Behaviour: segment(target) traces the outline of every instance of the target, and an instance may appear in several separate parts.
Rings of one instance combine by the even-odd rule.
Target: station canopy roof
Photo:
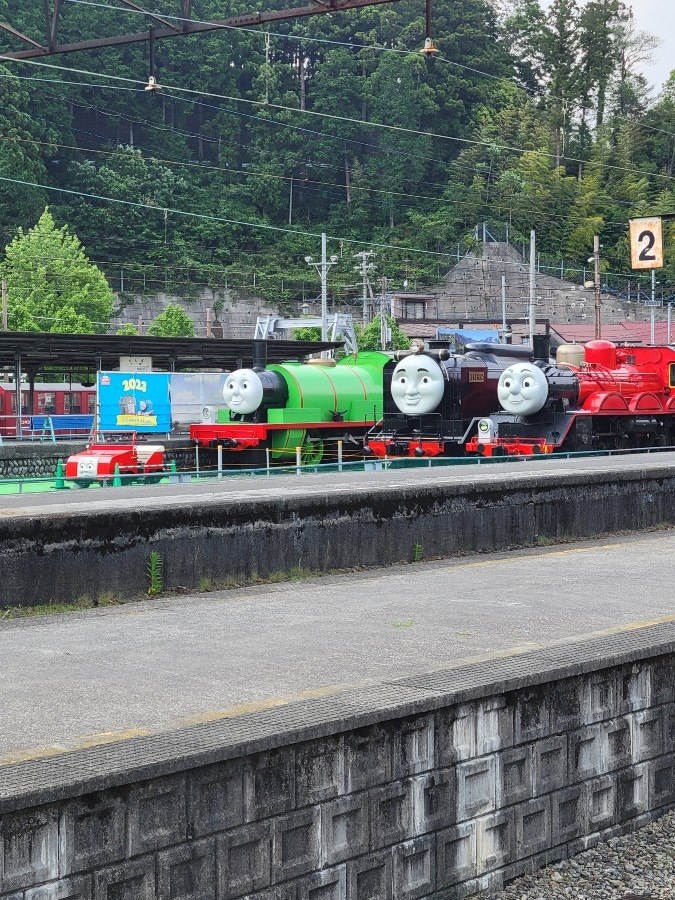
[[[63,369],[79,372],[85,370],[116,370],[120,368],[120,356],[151,357],[153,370],[178,371],[208,369],[231,370],[252,365],[254,343],[265,344],[269,363],[302,359],[325,350],[341,347],[342,343],[287,340],[254,341],[250,339],[192,338],[19,332],[0,332],[0,367],[15,369],[19,364],[23,372]]]

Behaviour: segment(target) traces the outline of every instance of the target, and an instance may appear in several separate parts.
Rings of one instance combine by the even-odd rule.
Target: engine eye
[[[246,390],[247,388],[248,390],[248,384],[247,382],[243,382],[242,385],[242,389]]]
[[[503,383],[505,388],[510,389],[512,385],[512,381],[509,379],[505,379]]]
[[[523,388],[529,388],[533,386],[533,383],[531,379],[525,379],[523,382]]]
[[[401,377],[399,380],[400,385],[401,384],[405,384],[406,382],[406,381],[405,377]]]
[[[428,384],[429,383],[429,379],[428,377],[424,377],[422,380],[423,385],[424,384]]]
[[[227,386],[227,389],[230,390],[234,390],[234,385],[233,383],[229,383]]]

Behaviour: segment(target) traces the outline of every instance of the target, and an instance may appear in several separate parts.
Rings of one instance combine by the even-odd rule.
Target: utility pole
[[[507,326],[506,313],[506,279],[503,274],[501,277],[501,288],[502,310],[502,343],[506,343],[506,330]]]
[[[369,262],[370,258],[375,256],[374,252],[366,251],[362,251],[354,254],[354,258],[360,261],[360,264],[353,269],[362,275],[362,291],[363,321],[364,325],[368,323],[369,319],[368,312],[368,301],[373,301],[374,297],[368,274],[371,271],[375,268],[373,264]]]
[[[600,239],[598,235],[594,235],[594,252],[593,256],[594,268],[595,315],[595,340],[601,340],[601,312],[600,289]]]
[[[310,255],[305,257],[305,262],[316,269],[320,276],[321,286],[321,337],[322,341],[327,341],[328,325],[327,281],[327,275],[328,271],[338,260],[338,255],[332,255],[329,262],[327,256],[327,237],[325,232],[321,236],[322,240],[321,247],[322,249],[321,262],[317,264]]]
[[[380,303],[380,316],[381,322],[380,326],[381,330],[381,350],[386,350],[390,335],[389,334],[389,328],[387,318],[387,303],[388,281],[387,277],[383,276],[382,279],[382,295]]]
[[[320,279],[321,279],[321,317],[322,321],[321,330],[321,337],[322,341],[327,341],[328,317],[327,294],[327,239],[326,234],[322,233],[321,237],[322,241],[321,248],[322,249]]]
[[[651,320],[651,326],[650,331],[651,339],[650,341],[653,346],[655,343],[655,307],[656,303],[655,296],[655,287],[656,283],[655,278],[655,269],[652,269],[651,274]]]
[[[536,301],[535,294],[535,283],[536,247],[535,230],[532,229],[530,239],[530,257],[529,280],[529,336],[530,346],[534,349],[535,315],[535,305]]]
[[[7,297],[7,288],[6,281],[3,277],[1,284],[2,302],[2,327],[3,331],[8,331],[8,320]]]

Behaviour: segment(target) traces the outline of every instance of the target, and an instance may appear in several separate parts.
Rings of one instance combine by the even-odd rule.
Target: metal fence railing
[[[525,457],[507,456],[506,457],[412,458],[382,458],[352,462],[337,462],[306,465],[294,464],[247,470],[188,469],[180,470],[172,462],[171,467],[161,472],[130,474],[115,474],[87,479],[65,479],[63,462],[58,465],[55,476],[36,478],[0,478],[0,495],[76,490],[84,488],[107,490],[132,485],[136,486],[186,483],[197,484],[205,482],[225,481],[237,478],[264,478],[325,473],[338,475],[342,473],[368,471],[385,473],[389,471],[405,469],[437,469],[454,467],[497,466],[521,462]],[[674,451],[675,447],[647,447],[636,450],[587,451],[536,455],[526,459],[543,463],[564,459],[624,456],[628,454],[653,454]]]
[[[91,432],[94,419],[94,415],[78,414],[37,414],[19,416],[13,415],[0,415],[0,444],[3,440],[12,439],[35,441],[46,441],[55,443],[59,440],[87,437]]]

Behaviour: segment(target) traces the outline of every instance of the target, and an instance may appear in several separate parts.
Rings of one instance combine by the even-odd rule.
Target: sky
[[[631,4],[636,22],[640,29],[653,33],[660,37],[662,42],[654,54],[654,64],[644,68],[643,73],[651,83],[658,88],[662,87],[675,65],[675,0],[632,0]]]
[[[662,87],[675,65],[675,0],[626,0],[632,8],[638,29],[650,32],[660,37],[662,42],[653,54],[653,64],[644,66],[643,73],[649,82],[654,85],[657,92]],[[544,8],[548,7],[550,0],[540,0]]]

